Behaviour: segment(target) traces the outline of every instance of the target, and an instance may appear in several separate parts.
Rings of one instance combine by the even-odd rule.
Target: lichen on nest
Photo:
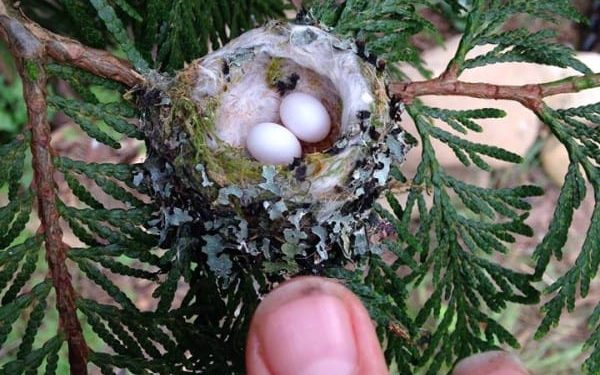
[[[237,257],[251,255],[261,260],[269,270],[308,270],[328,259],[351,259],[368,251],[379,251],[369,240],[372,205],[388,183],[391,168],[402,161],[408,149],[396,113],[400,109],[394,104],[391,109],[385,86],[385,72],[359,56],[356,44],[349,40],[342,40],[318,27],[272,22],[263,27],[249,31],[222,48],[190,64],[147,108],[145,127],[148,134],[162,139],[151,142],[147,182],[164,203],[164,215],[158,226],[163,232],[189,225],[212,270],[224,278],[228,278]],[[328,138],[318,144],[303,144],[304,156],[288,166],[266,166],[254,161],[244,148],[246,135],[250,127],[261,122],[278,122],[280,100],[289,92],[309,93],[321,101],[331,116],[333,129]],[[185,216],[174,225],[171,216],[176,207]]]

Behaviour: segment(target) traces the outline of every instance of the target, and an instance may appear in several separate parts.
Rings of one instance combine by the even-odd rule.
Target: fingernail
[[[453,375],[528,375],[529,371],[525,370],[522,363],[517,356],[511,353],[502,351],[489,351],[483,353],[477,354],[462,360],[456,365],[452,374]]]
[[[297,299],[288,301],[282,305],[268,312],[262,321],[258,334],[260,346],[260,354],[270,371],[272,375],[353,375],[357,367],[358,357],[351,317],[343,302],[335,296],[316,291]]]

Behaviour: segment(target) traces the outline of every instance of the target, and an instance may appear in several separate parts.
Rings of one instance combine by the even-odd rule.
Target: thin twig
[[[104,78],[114,81],[122,83],[129,87],[133,87],[144,83],[144,77],[134,70],[131,64],[105,51],[87,47],[76,41],[47,31],[34,24],[27,24],[26,27],[43,43],[46,50],[46,54],[57,62],[70,65]]]
[[[17,16],[18,15],[11,16],[4,4],[0,1],[0,17],[4,17],[7,19],[4,23],[10,28],[9,19],[12,24],[19,24],[21,28],[24,28],[32,34],[32,37],[38,41],[43,49],[42,54],[43,59],[51,58],[59,63],[67,64],[107,79],[122,83],[129,87],[143,84],[145,81],[142,75],[135,71],[130,63],[113,55],[108,52],[88,47],[72,39],[64,37],[46,30],[34,23]],[[9,30],[4,30],[0,25],[0,37],[5,40],[7,39],[6,34]]]
[[[600,72],[595,74],[578,77],[569,77],[561,80],[540,84],[542,90],[541,95],[544,97],[568,93],[573,93],[600,86]]]
[[[27,127],[32,133],[31,149],[35,184],[37,192],[38,212],[41,222],[40,231],[44,234],[47,260],[52,281],[56,292],[57,308],[59,312],[60,329],[67,339],[69,351],[70,374],[86,374],[89,349],[85,341],[75,307],[76,294],[71,282],[71,277],[66,264],[67,248],[62,239],[63,235],[59,222],[59,214],[56,204],[57,198],[52,157],[50,128],[46,118],[46,76],[44,65],[50,58],[57,62],[67,64],[99,76],[133,87],[144,83],[144,78],[132,68],[129,63],[106,52],[84,46],[80,43],[45,30],[11,11],[0,0],[0,39],[7,43],[15,59],[23,83],[25,100],[28,113],[28,122]]]
[[[34,178],[38,207],[38,213],[41,223],[39,231],[44,235],[47,261],[50,275],[56,294],[56,304],[59,315],[60,331],[67,338],[71,374],[87,374],[87,359],[89,350],[84,338],[75,307],[76,294],[71,282],[71,277],[66,265],[67,248],[63,241],[63,234],[59,222],[59,212],[56,204],[57,198],[54,176],[55,170],[52,159],[50,127],[47,118],[46,86],[47,78],[44,68],[44,44],[18,21],[5,14],[0,14],[0,35],[7,43],[15,59],[23,84],[24,99],[26,104],[28,117],[27,127],[32,133],[31,141],[32,163],[34,171]]]
[[[40,230],[44,232],[46,252],[46,258],[56,293],[56,302],[60,320],[60,327],[67,337],[71,374],[87,374],[87,364],[88,348],[82,333],[82,329],[75,308],[76,293],[71,282],[71,276],[65,262],[67,255],[67,246],[62,242],[63,234],[59,222],[59,215],[56,203],[57,199],[55,182],[53,178],[55,168],[52,161],[50,141],[50,127],[46,117],[46,99],[45,95],[46,77],[42,64],[30,62],[37,68],[36,80],[25,79],[27,72],[20,67],[21,75],[23,79],[24,93],[28,111],[28,125],[32,133],[31,148],[39,215],[41,222]]]
[[[447,96],[449,95],[474,97],[478,98],[516,101],[533,110],[538,109],[542,104],[545,97],[559,94],[576,92],[595,87],[600,86],[600,73],[590,75],[573,77],[542,84],[512,85],[497,85],[485,83],[474,83],[455,80],[447,80],[442,77],[426,81],[404,82],[394,82],[389,85],[390,94],[403,102],[408,104],[417,97],[431,95]]]

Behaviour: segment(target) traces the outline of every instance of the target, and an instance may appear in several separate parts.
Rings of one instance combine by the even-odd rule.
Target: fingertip
[[[517,356],[511,353],[502,351],[488,351],[468,357],[458,362],[451,375],[529,375],[530,373],[525,369]]]
[[[246,347],[246,354],[245,352],[246,359],[247,375],[271,375],[272,373],[267,367],[262,355],[260,353],[260,346],[256,335],[249,334]]]
[[[251,323],[248,339],[246,355],[247,370],[249,375],[294,375],[315,374],[382,375],[388,373],[384,358],[372,323],[366,310],[358,298],[340,283],[330,279],[315,277],[300,277],[284,283],[266,296],[256,311]]]

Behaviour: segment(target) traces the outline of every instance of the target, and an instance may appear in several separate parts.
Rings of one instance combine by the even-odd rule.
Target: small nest
[[[187,214],[204,240],[203,252],[217,239],[234,250],[221,250],[231,256],[238,252],[264,257],[267,261],[282,260],[288,263],[300,257],[305,261],[310,258],[317,264],[330,257],[334,249],[347,258],[377,249],[368,243],[371,207],[388,183],[393,165],[402,162],[408,147],[398,123],[400,108],[387,97],[384,73],[357,54],[358,47],[351,41],[342,40],[317,27],[273,22],[264,27],[249,31],[222,48],[192,63],[175,80],[160,98],[162,105],[150,104],[146,130],[154,140],[149,148],[171,166],[170,177],[154,176],[151,181],[162,180],[162,197],[174,205],[188,205],[178,208]],[[288,166],[265,166],[253,159],[244,148],[250,127],[262,122],[280,123],[279,110],[282,98],[290,92],[303,92],[318,98],[326,108],[332,120],[332,129],[327,138],[317,144],[302,143],[303,157]],[[181,187],[175,198],[164,196],[164,185],[175,177]]]

